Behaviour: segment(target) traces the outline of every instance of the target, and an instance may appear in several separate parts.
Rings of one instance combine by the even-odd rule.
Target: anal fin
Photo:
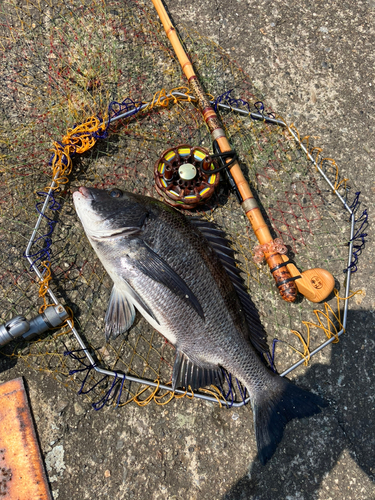
[[[212,384],[219,386],[223,384],[223,376],[220,366],[204,363],[200,364],[191,360],[187,355],[177,349],[176,357],[173,369],[172,380],[172,389],[181,388],[195,390]]]

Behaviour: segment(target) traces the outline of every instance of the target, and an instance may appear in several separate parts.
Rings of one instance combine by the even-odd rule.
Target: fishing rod
[[[311,301],[316,302],[323,300],[332,292],[334,285],[334,279],[328,271],[317,268],[300,273],[296,267],[289,260],[286,256],[280,253],[280,245],[273,239],[269,229],[262,215],[261,211],[241,170],[236,152],[232,149],[227,138],[220,121],[194,71],[193,65],[183,47],[162,0],[152,0],[161,22],[187,79],[191,90],[196,99],[204,120],[211,134],[213,142],[214,157],[218,158],[221,165],[216,171],[225,170],[230,184],[236,195],[244,211],[261,246],[266,261],[275,280],[280,293],[283,299],[288,302],[294,302],[297,297],[297,289]]]

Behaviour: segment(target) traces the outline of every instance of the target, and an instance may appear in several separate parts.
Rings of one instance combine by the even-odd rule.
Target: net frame
[[[46,87],[39,86],[33,90],[30,90],[31,102],[35,104],[35,110],[31,109],[30,113],[36,113],[36,116],[42,119],[41,128],[44,133],[42,137],[45,143],[39,142],[44,145],[35,147],[34,142],[30,136],[30,131],[34,130],[40,134],[39,128],[30,121],[24,123],[24,131],[14,120],[8,120],[10,125],[15,123],[17,132],[20,127],[21,129],[21,135],[27,129],[29,133],[25,134],[26,140],[22,139],[23,142],[15,140],[13,145],[14,155],[18,159],[18,154],[23,156],[16,164],[19,169],[22,160],[24,166],[29,167],[30,161],[31,174],[35,176],[35,172],[47,174],[50,179],[47,164],[42,164],[39,160],[39,170],[33,169],[31,165],[37,155],[41,157],[40,153],[43,152],[43,156],[50,146],[51,140],[57,137],[65,136],[66,130],[74,123],[82,123],[87,119],[88,113],[98,114],[103,117],[102,113],[106,108],[108,103],[113,99],[117,99],[125,95],[128,95],[135,100],[142,99],[145,91],[150,89],[171,88],[180,85],[184,85],[185,80],[180,78],[182,75],[178,67],[173,67],[173,56],[165,36],[164,31],[161,35],[160,23],[151,15],[147,11],[147,6],[142,2],[135,0],[125,4],[116,0],[111,0],[111,2],[105,2],[93,0],[77,3],[73,0],[69,4],[67,10],[62,6],[57,3],[55,11],[55,6],[51,0],[38,0],[37,10],[25,10],[19,0],[6,0],[5,4],[14,5],[14,9],[5,8],[5,24],[3,25],[7,38],[0,39],[0,45],[3,49],[5,58],[8,45],[16,50],[9,52],[10,57],[10,61],[14,60],[14,55],[18,58],[25,69],[25,62],[27,69],[25,75],[23,69],[20,73],[20,78],[12,71],[7,77],[11,78],[9,88],[12,92],[8,97],[13,95],[14,102],[25,105],[25,96],[28,95],[23,84],[30,84],[30,78],[37,76],[41,69],[43,72],[38,82],[45,83]],[[188,52],[191,54],[193,63],[199,74],[200,79],[205,87],[217,95],[225,88],[235,88],[237,92],[250,102],[254,102],[261,98],[261,93],[254,83],[249,78],[238,65],[238,64],[229,57],[222,48],[199,33],[187,29],[182,26],[181,36],[189,48]],[[51,288],[56,291],[57,295],[61,297],[61,288],[59,291],[59,285],[62,284],[62,291],[65,291],[65,284],[72,295],[67,296],[68,301],[72,307],[76,312],[82,304],[82,301],[75,300],[75,297],[78,292],[71,290],[76,285],[80,286],[87,284],[87,293],[83,299],[88,302],[84,304],[89,321],[85,319],[81,323],[82,317],[75,316],[75,323],[78,329],[81,333],[81,338],[86,338],[85,329],[88,334],[93,325],[91,309],[91,301],[92,297],[96,300],[96,304],[100,303],[98,294],[93,297],[94,284],[100,286],[100,292],[104,289],[105,293],[107,289],[105,283],[103,289],[102,286],[105,280],[103,273],[101,275],[97,274],[98,260],[92,267],[89,263],[83,273],[83,268],[86,264],[87,260],[82,265],[74,266],[74,257],[70,252],[66,252],[67,259],[72,259],[71,264],[73,272],[71,274],[71,269],[67,262],[56,259],[56,255],[62,256],[60,242],[64,234],[59,232],[53,245],[51,255],[48,254],[49,247],[46,246],[46,256],[51,258],[52,263],[58,262],[52,271],[56,277]],[[268,321],[268,326],[273,327],[274,325],[277,332],[283,330],[282,335],[287,334],[289,339],[294,336],[286,332],[288,321],[290,326],[297,321],[299,329],[298,321],[302,319],[301,313],[304,313],[301,308],[296,308],[297,315],[291,314],[291,309],[283,311],[283,322],[274,312],[279,309],[280,299],[274,291],[274,286],[268,271],[253,265],[249,267],[253,245],[254,234],[247,233],[247,226],[244,231],[237,232],[235,225],[225,214],[219,215],[223,223],[223,228],[229,226],[231,230],[227,231],[228,235],[234,236],[235,232],[238,239],[238,246],[236,240],[231,243],[239,249],[237,252],[240,258],[245,257],[242,260],[246,267],[242,267],[243,273],[247,273],[247,284],[250,289],[253,279],[262,287],[260,296],[264,297],[271,298],[274,316],[272,321]],[[76,342],[75,337],[67,332],[59,332],[58,334],[43,337],[30,344],[29,352],[24,355],[24,351],[28,351],[28,348],[20,348],[16,345],[11,355],[23,360],[35,370],[46,370],[61,381],[60,374],[66,377],[66,368],[68,364],[60,353],[62,345],[68,349],[73,349]],[[271,149],[278,144],[277,132],[274,134],[270,127],[266,125],[263,137],[263,124],[259,123],[255,127],[252,121],[249,132],[246,137],[246,132],[242,135],[241,133],[237,136],[236,124],[240,122],[244,123],[245,120],[238,118],[234,119],[234,115],[228,114],[229,119],[228,121],[231,132],[231,137],[236,143],[235,148],[238,147],[242,158],[247,165],[249,174],[255,177],[256,181],[260,185],[258,181],[257,164],[251,160],[256,154],[249,150],[253,144],[259,148],[260,143],[267,142],[262,140],[267,138],[267,134],[270,139],[269,143],[270,147],[265,148],[265,152],[264,156],[257,151],[257,158],[261,160],[265,158],[267,162],[267,152],[272,155]],[[25,288],[25,282],[27,279],[27,294],[17,283],[19,277],[11,279],[23,295],[25,300],[21,303],[17,300],[12,301],[13,298],[10,291],[8,296],[8,290],[11,290],[11,286],[5,289],[5,300],[13,303],[12,312],[18,312],[20,306],[25,315],[31,314],[35,307],[34,292],[34,287],[37,282],[29,271],[27,269],[22,270],[23,276],[23,288]],[[134,137],[139,136],[145,143],[150,138],[146,137],[151,133],[151,128],[146,125],[143,130],[143,126],[149,117],[152,121],[151,126],[158,122],[163,125],[165,121],[170,119],[166,116],[171,112],[171,116],[178,115],[177,120],[181,119],[181,113],[175,112],[179,107],[174,105],[173,110],[161,111],[159,117],[155,116],[158,114],[142,114],[140,120],[135,120],[134,128],[135,132]],[[113,184],[113,180],[132,179],[128,176],[127,169],[123,176],[117,176],[118,170],[114,171],[112,176],[102,169],[99,176],[95,161],[99,164],[98,160],[99,156],[96,152],[90,155],[89,161],[93,160],[93,168],[95,172],[94,179],[98,182],[97,187],[107,187]],[[185,139],[187,135],[199,141],[204,138],[205,131],[202,126],[199,113],[194,106],[190,120],[183,121],[188,129],[190,125],[190,129],[195,131],[192,133],[187,133],[178,131]],[[127,50],[119,52],[119,56],[111,56],[116,53],[111,48],[115,47],[119,48],[116,40],[112,40],[114,36],[120,35],[121,45],[122,48],[126,47],[129,41],[126,34],[123,31],[123,27],[129,28],[129,39],[133,40],[134,36],[141,38],[133,45],[133,41],[130,45],[129,53]],[[151,341],[159,336],[144,328],[145,335],[143,335],[143,329],[136,341],[137,343],[139,337],[149,343],[150,351],[158,351],[161,340],[158,338],[156,344],[156,350]],[[280,151],[276,149],[275,153],[281,153],[281,163],[276,158],[275,165],[279,164],[281,168],[281,177],[283,170],[287,170],[289,167],[293,167],[291,158],[286,159],[287,155],[281,145]],[[335,244],[336,256],[336,261],[341,260],[340,265],[344,266],[344,261],[347,259],[343,257],[344,252],[339,251],[342,242],[346,246],[348,240],[341,241],[338,237],[339,235],[336,231],[335,235],[336,239]],[[300,253],[301,260],[305,263],[300,262],[302,268],[310,267],[307,261],[314,262],[321,262],[320,256],[313,255],[313,252],[308,251],[307,259]],[[163,126],[162,130],[164,134],[161,143],[159,140],[159,145],[163,145],[164,142],[170,144],[171,139],[176,138],[175,134],[171,134],[171,128],[167,126]],[[87,63],[84,68],[76,64],[81,61],[78,56],[82,54],[82,48],[87,46],[92,49],[89,58],[84,58]],[[99,353],[99,359],[103,359],[103,366],[118,366],[114,364],[112,365],[108,362],[108,358],[104,360],[101,354],[101,349],[93,348],[92,339],[88,339],[88,344],[94,352],[94,359]],[[54,210],[51,205],[56,202],[57,205],[61,198],[64,204],[64,197],[59,195],[54,198],[50,198],[50,204],[45,198],[40,202],[37,203],[37,211],[45,201],[49,209]],[[122,69],[121,77],[122,87],[118,87],[118,92],[114,93],[112,86],[113,81],[112,76],[119,77],[117,69]],[[21,194],[22,186],[16,189],[18,197],[23,195],[26,190],[33,205],[35,204],[33,195],[30,198],[30,187],[26,182],[23,186],[23,191]],[[97,27],[96,31],[99,35],[92,44],[87,44],[87,36],[92,30],[93,24]],[[109,38],[105,45],[102,45],[103,39],[102,35],[108,35],[107,30],[109,23],[114,26],[113,36]],[[36,56],[33,51],[24,53],[21,51],[24,47],[20,40],[23,36],[28,44],[29,49],[36,49]],[[321,213],[323,219],[326,225],[322,230],[331,231],[329,226],[332,221],[332,216],[325,218],[325,213]],[[72,175],[70,180],[72,184],[82,173],[80,165],[80,159],[77,163],[77,171],[79,175]],[[124,372],[136,373],[137,375],[140,373],[146,374],[146,370],[138,370],[138,364],[136,371],[129,365]],[[155,374],[161,378],[160,364],[156,371],[150,362],[147,368],[151,368],[152,373],[151,378]],[[133,70],[135,78],[130,81],[129,85],[124,83],[124,77]],[[77,111],[77,100],[79,96],[87,106],[84,110],[80,108]],[[259,115],[263,118],[263,112],[264,108],[261,102],[259,107],[257,103],[250,105],[256,107]],[[125,62],[124,54],[130,56],[130,60],[135,62],[135,68],[133,64],[120,64],[120,60]],[[234,199],[230,200],[233,211],[238,216],[241,211],[239,207],[235,207]],[[137,170],[133,167],[134,163],[134,150],[129,154],[133,154],[131,158],[132,163],[130,169],[136,176]],[[31,216],[27,213],[28,229],[34,227],[34,219],[30,220]],[[80,382],[78,375],[69,377],[69,384],[73,383]],[[107,55],[104,59],[107,63],[103,65],[103,59],[97,57],[104,48]],[[43,117],[39,117],[39,104],[43,103],[42,110],[47,113]],[[74,102],[66,102],[65,89],[72,97]],[[8,317],[10,311],[5,303],[3,318]],[[354,242],[354,255],[353,259],[355,260],[358,253],[358,245]],[[259,190],[260,196],[268,196],[267,188],[262,190],[264,191]],[[44,223],[48,221],[48,216],[53,218],[53,211],[45,215]],[[166,344],[165,352],[163,347],[162,353],[166,352],[169,355],[173,353]],[[321,256],[328,265],[328,260],[331,256],[327,256],[324,252]],[[258,302],[258,308],[265,316],[264,308],[262,304]],[[38,358],[30,358],[32,363],[27,362],[29,355],[34,356],[36,350]],[[284,346],[288,350],[292,346],[293,342],[289,343],[285,342]],[[81,14],[83,8],[89,8],[84,11],[88,16],[87,20]],[[146,167],[147,172],[148,167],[145,163],[145,159],[141,157],[142,167]],[[37,232],[39,236],[54,227],[48,226],[46,231]],[[32,0],[26,0],[27,8],[34,3]],[[192,106],[183,106],[183,109],[191,112]],[[113,163],[109,163],[115,170],[117,158],[115,158]],[[112,349],[114,345],[108,344],[102,349]],[[33,45],[34,39],[41,43],[35,47]],[[10,271],[5,268],[6,276],[11,277]],[[34,19],[36,13],[36,26],[30,24]],[[168,365],[171,366],[171,359],[168,359],[164,368]],[[302,168],[303,174],[307,174],[307,168],[304,168],[305,164]],[[324,187],[324,191],[328,194],[330,201],[332,201],[332,197]],[[273,220],[270,214],[270,220],[274,223],[278,223],[277,218]],[[131,344],[124,339],[122,346]],[[226,106],[229,110],[236,105],[231,102],[231,106]],[[251,136],[253,130],[255,133],[255,140],[253,141]],[[152,75],[152,78],[145,78],[145,73]],[[219,98],[216,100],[218,105],[224,106],[219,100]],[[122,349],[121,354],[127,356],[127,352]],[[5,134],[5,137],[8,141],[8,137],[12,138],[12,135]],[[145,185],[141,189],[148,191],[148,187]],[[56,65],[55,63],[61,59],[62,64]],[[138,143],[134,145],[134,139],[131,147],[137,147]],[[120,157],[127,156],[130,148],[126,148],[127,154]],[[43,177],[41,190],[44,188],[44,179]],[[162,96],[162,92],[155,94],[159,94],[158,100]],[[273,123],[268,115],[268,120],[263,120]],[[285,160],[286,164],[286,169],[284,169],[283,161]],[[137,327],[132,331],[137,335]],[[44,65],[40,66],[39,62],[44,61]],[[55,131],[53,136],[51,133],[51,128]],[[289,187],[294,191],[293,183]],[[11,248],[13,254],[15,254],[15,248]],[[8,165],[5,165],[5,172],[7,172]],[[225,93],[220,97],[222,101],[225,95]],[[79,355],[75,359],[80,362]],[[44,6],[47,6],[47,10],[43,11]],[[146,73],[142,68],[149,69]],[[332,273],[336,276],[337,269]],[[296,157],[292,154],[294,163]],[[14,181],[13,177],[9,176],[15,183],[18,179]],[[266,212],[271,214],[271,208]],[[45,291],[49,297],[48,288]],[[250,292],[253,298],[257,296]],[[142,358],[148,364],[148,359]],[[43,207],[43,214],[47,208]],[[98,12],[97,21],[94,21]],[[163,121],[162,115],[167,118]],[[343,213],[340,207],[340,216]],[[78,34],[78,39],[73,37]],[[341,228],[346,233],[346,228]],[[143,65],[138,63],[145,61]],[[139,75],[141,77],[139,83],[138,80]],[[8,157],[12,160],[12,154]],[[137,154],[135,160],[139,160]],[[266,171],[267,167],[261,167]],[[93,177],[88,179],[90,183]],[[153,192],[153,188],[150,186],[151,192]],[[41,243],[43,243],[42,237],[40,237]],[[56,356],[54,362],[52,356]],[[78,234],[73,232],[74,237]],[[285,302],[280,308],[283,309]],[[297,149],[292,147],[296,153]],[[295,209],[299,210],[297,204]],[[21,220],[16,222],[22,224]],[[311,232],[313,239],[315,235]],[[26,238],[23,234],[22,236],[26,241]],[[284,363],[282,369],[286,368]],[[159,73],[159,68],[163,70]],[[28,104],[28,99],[26,99],[26,104]],[[282,127],[277,127],[279,131]],[[291,182],[291,177],[289,174],[289,179]],[[43,193],[44,198],[47,193]],[[298,228],[298,226],[294,226],[302,233]],[[43,235],[49,238],[51,237],[47,235]],[[297,241],[293,238],[293,243]],[[319,248],[319,244],[314,249]],[[25,306],[27,301],[27,311]],[[117,358],[121,362],[124,360]],[[335,341],[337,336],[337,330],[336,332]],[[271,183],[271,189],[274,189]],[[64,225],[61,230],[64,231]],[[299,235],[297,229],[295,232]],[[17,250],[19,245],[17,241]],[[13,283],[7,283],[9,286]],[[290,208],[294,207],[289,204]],[[21,263],[18,267],[23,266]],[[133,345],[129,346],[134,349]],[[42,89],[46,89],[45,93]],[[146,144],[150,145],[150,141]],[[277,213],[281,213],[281,209]],[[288,226],[289,230],[292,226]],[[250,245],[246,245],[249,241]],[[99,329],[97,333],[101,333]],[[328,330],[324,330],[326,334]],[[117,355],[119,351],[114,353]],[[77,369],[75,372],[81,371]],[[46,37],[46,34],[51,36]],[[159,63],[164,63],[163,66]],[[112,142],[109,139],[108,143]],[[303,158],[301,153],[300,158]],[[38,258],[37,253],[35,258]],[[350,265],[353,266],[353,261]],[[35,359],[38,359],[36,364]],[[91,371],[94,379],[94,374]],[[150,182],[150,175],[148,179]],[[302,224],[304,222],[301,218]],[[72,275],[76,277],[71,278]],[[304,357],[300,351],[301,356]],[[85,355],[82,356],[87,359]],[[86,176],[83,177],[87,180]],[[308,224],[310,223],[305,219]],[[278,231],[277,227],[274,228]],[[145,379],[149,378],[148,375]],[[40,16],[38,13],[40,10]],[[76,53],[73,51],[79,51]],[[239,144],[243,140],[241,145]],[[232,234],[232,228],[234,231]],[[100,342],[102,341],[100,336]],[[283,344],[277,344],[280,346]],[[109,48],[112,50],[108,51]]]
[[[350,226],[347,274],[345,288],[345,299],[349,299],[355,234],[355,211],[353,205],[350,206],[338,191],[338,186],[332,182],[322,169],[318,161],[319,154],[314,158],[294,127],[289,125],[282,119],[262,113],[251,112],[250,110],[222,103],[219,98],[214,104],[228,111],[242,114],[250,118],[280,125],[286,129],[309,160],[311,168],[315,168],[336,196],[349,216]],[[75,328],[72,320],[68,319],[66,323],[73,334],[89,365],[87,374],[81,388],[81,393],[88,374],[92,368],[97,373],[106,377],[113,377],[113,382],[107,394],[110,394],[118,379],[121,379],[120,395],[125,380],[148,387],[171,392],[171,387],[155,381],[129,375],[116,371],[105,369],[98,365],[91,354],[88,346]],[[40,281],[44,278],[30,254],[31,248],[39,229],[49,203],[53,198],[53,191],[57,184],[57,173],[48,190],[42,207],[39,211],[39,216],[26,248],[25,254],[30,264],[30,268],[35,272]],[[345,332],[349,307],[349,300],[345,300],[341,330],[309,353],[309,359],[336,340]],[[228,400],[221,397],[211,396],[200,391],[194,392],[177,388],[173,393],[180,396],[194,397],[219,404],[228,407]],[[106,128],[117,120],[129,118],[134,115],[147,109],[151,103],[140,103],[136,108],[108,119],[105,123]],[[194,101],[194,97],[177,91],[167,95],[161,99],[179,98]],[[290,373],[306,361],[304,357],[281,373],[282,377]],[[244,398],[240,388],[242,401],[238,402],[232,400],[229,407],[240,407],[250,402],[250,397]],[[48,285],[45,291],[49,296],[54,305],[61,303]],[[100,409],[107,401],[105,395],[99,403],[104,403],[94,409]]]

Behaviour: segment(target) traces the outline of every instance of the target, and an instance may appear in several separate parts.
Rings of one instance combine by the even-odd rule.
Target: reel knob
[[[197,171],[194,165],[190,164],[191,163],[187,163],[182,165],[181,165],[178,170],[179,175],[182,180],[186,180],[186,181],[194,179],[197,174]]]

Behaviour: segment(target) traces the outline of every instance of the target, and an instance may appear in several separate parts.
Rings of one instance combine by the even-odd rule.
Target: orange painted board
[[[45,472],[27,397],[22,378],[18,378],[4,383],[0,385],[0,500],[52,500]]]

